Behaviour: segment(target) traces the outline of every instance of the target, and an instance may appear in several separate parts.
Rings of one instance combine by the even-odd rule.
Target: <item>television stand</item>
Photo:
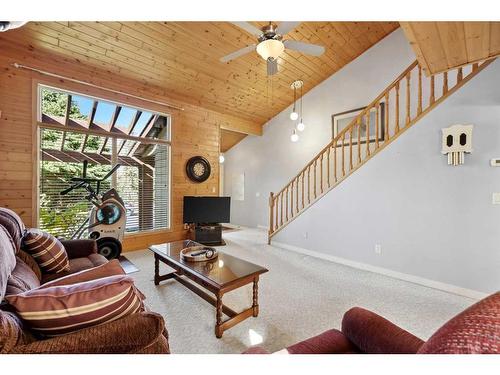
[[[225,241],[222,238],[222,228],[221,224],[217,223],[199,223],[191,226],[190,235],[190,239],[207,246],[221,246],[226,245]]]

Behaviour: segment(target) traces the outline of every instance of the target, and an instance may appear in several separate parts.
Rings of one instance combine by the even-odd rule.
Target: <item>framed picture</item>
[[[357,117],[366,107],[359,108],[339,113],[332,115],[332,140]],[[369,142],[376,142],[376,130],[377,118],[376,120],[377,112],[375,107],[370,110],[369,135]],[[379,112],[379,141],[383,141],[385,134],[385,103],[381,101]],[[363,116],[361,123],[360,130],[361,131],[359,139],[361,145],[367,142],[367,116]],[[357,126],[353,128],[352,137],[352,144],[357,146],[358,140],[358,128]],[[348,130],[345,135],[344,144],[349,144],[349,138],[351,134]],[[342,145],[342,141],[337,144]]]

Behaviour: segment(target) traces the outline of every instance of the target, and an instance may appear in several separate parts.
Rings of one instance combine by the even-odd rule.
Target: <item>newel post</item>
[[[273,232],[274,228],[273,222],[274,212],[274,193],[272,192],[270,192],[269,203],[269,223],[268,240],[268,244],[272,243],[271,242],[271,236]]]

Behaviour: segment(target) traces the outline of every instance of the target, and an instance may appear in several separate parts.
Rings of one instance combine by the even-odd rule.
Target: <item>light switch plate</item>
[[[494,167],[500,167],[500,158],[494,158],[490,160],[490,165]]]
[[[492,204],[496,205],[499,204],[500,204],[500,193],[497,192],[492,194]]]

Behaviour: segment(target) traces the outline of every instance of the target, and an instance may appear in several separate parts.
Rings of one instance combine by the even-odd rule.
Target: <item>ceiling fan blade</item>
[[[301,22],[281,22],[278,26],[276,32],[277,34],[284,35],[286,34],[298,26]]]
[[[285,40],[284,43],[285,47],[290,49],[314,56],[318,56],[322,55],[325,51],[325,47],[318,45],[292,40]]]
[[[256,46],[257,45],[253,44],[248,46],[229,54],[221,58],[220,57],[220,61],[224,63],[235,59],[246,54],[255,50]]]
[[[259,29],[251,24],[247,22],[233,22],[231,23],[246,31],[251,34],[255,35],[255,36],[259,37],[263,34],[262,30]]]
[[[275,74],[278,73],[278,68],[277,59],[269,58],[268,57],[267,64],[267,75],[270,76]]]

